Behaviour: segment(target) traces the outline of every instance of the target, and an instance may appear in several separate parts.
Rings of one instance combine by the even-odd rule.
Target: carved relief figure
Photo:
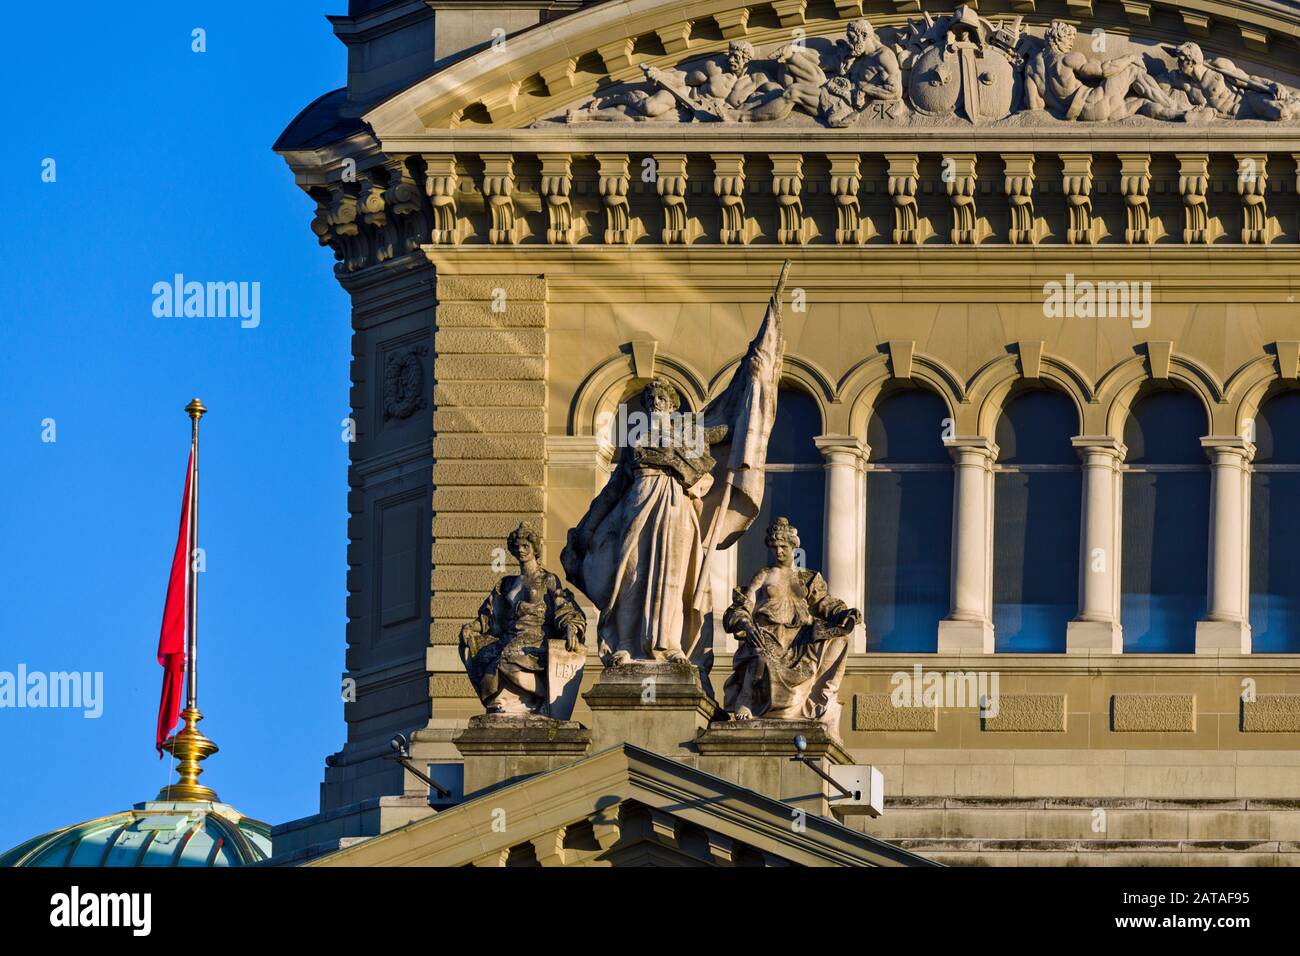
[[[996,25],[980,18],[968,7],[962,6],[950,17],[941,18],[937,33],[934,25],[908,44],[910,68],[908,89],[913,109],[925,115],[945,116],[960,113],[973,123],[1002,118],[1011,112],[1020,99],[1019,59],[1013,52],[1020,39],[1018,20],[1009,25]]]
[[[1172,119],[1181,118],[1182,110],[1148,73],[1140,55],[1128,54],[1103,61],[1090,58],[1074,50],[1077,33],[1075,26],[1063,21],[1053,21],[1046,32],[1044,46],[1026,65],[1026,94],[1029,109],[1045,109],[1059,119],[1098,122],[1119,120],[1138,113],[1156,118]]]
[[[826,583],[818,572],[794,567],[794,552],[799,546],[798,531],[782,516],[769,528],[765,539],[774,563],[757,573],[746,589],[735,589],[733,603],[724,616],[724,628],[742,642],[733,659],[733,671],[724,688],[724,706],[738,721],[759,717],[774,719],[818,719],[835,730],[841,708],[836,694],[846,666],[850,635],[861,619],[861,612],[829,596]]]
[[[1226,58],[1217,58],[1207,61],[1198,44],[1189,42],[1168,49],[1175,57],[1176,68],[1161,78],[1162,85],[1185,94],[1192,108],[1186,118],[1191,122],[1214,117],[1229,119],[1292,120],[1300,118],[1300,94],[1273,81],[1248,74]]]
[[[540,565],[541,537],[531,525],[522,522],[507,538],[507,548],[519,564],[519,574],[503,577],[484,601],[475,620],[465,624],[460,633],[459,654],[470,680],[489,714],[510,715],[538,714],[566,721],[571,716],[584,660],[585,615],[557,576]]]

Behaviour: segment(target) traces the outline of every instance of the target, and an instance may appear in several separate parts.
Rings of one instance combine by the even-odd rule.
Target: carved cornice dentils
[[[405,157],[390,157],[356,175],[355,180],[345,179],[309,190],[318,205],[311,226],[321,244],[334,250],[338,271],[352,272],[417,250],[430,239],[430,219],[416,182]]]
[[[786,27],[798,26],[805,22],[805,13],[807,5],[807,0],[771,0],[771,4],[778,17],[781,26]]]
[[[875,230],[870,220],[862,220],[859,194],[861,189],[860,156],[848,154],[835,154],[830,157],[830,185],[837,212],[836,244],[853,245],[860,244],[875,236]]]
[[[806,241],[802,201],[803,179],[803,156],[798,154],[779,154],[771,156],[773,170],[772,179],[772,191],[778,202],[779,222],[777,238],[781,244],[800,244]]]
[[[580,239],[573,216],[570,196],[572,187],[571,157],[566,154],[546,154],[541,156],[541,192],[546,202],[548,218],[547,242],[553,244],[574,244]]]
[[[1222,230],[1217,220],[1210,218],[1208,206],[1209,172],[1209,158],[1207,154],[1180,153],[1178,157],[1179,165],[1179,189],[1184,205],[1184,219],[1183,242],[1190,244],[1211,244]]]
[[[518,241],[514,197],[515,184],[513,158],[510,154],[483,155],[483,194],[487,200],[491,216],[491,224],[488,241],[493,244],[511,244]]]
[[[713,13],[714,20],[723,37],[730,40],[746,36],[748,32],[748,23],[750,12],[748,7]]]
[[[1270,222],[1267,211],[1266,197],[1267,191],[1267,154],[1237,154],[1237,188],[1243,204],[1243,227],[1241,233],[1242,244],[1269,244],[1279,231],[1276,223]]]
[[[629,244],[635,240],[630,221],[628,197],[630,183],[629,158],[627,154],[598,154],[599,192],[606,211],[606,225],[604,240],[606,244],[619,245]]]
[[[721,244],[745,244],[748,240],[744,200],[744,154],[719,154],[713,156],[715,174],[714,179],[714,191],[719,201],[722,221],[719,236]]]
[[[1127,221],[1124,240],[1129,244],[1149,244],[1155,241],[1163,231],[1159,229],[1158,221],[1153,225],[1150,212],[1149,192],[1150,186],[1150,156],[1146,154],[1121,154],[1119,158],[1121,165],[1121,190],[1125,203]]]
[[[1036,244],[1038,237],[1036,233],[1034,210],[1034,154],[1003,154],[1005,185],[1005,191],[1009,201],[1011,222],[1008,237],[1009,244]]]
[[[459,239],[456,203],[456,192],[459,179],[454,155],[449,154],[431,154],[425,156],[426,170],[425,190],[432,206],[433,220],[430,240],[432,244],[455,245]]]

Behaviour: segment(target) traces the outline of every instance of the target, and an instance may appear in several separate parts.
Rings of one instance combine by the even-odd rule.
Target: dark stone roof
[[[272,148],[277,151],[312,149],[327,145],[368,128],[359,117],[339,117],[339,108],[347,102],[348,90],[341,88],[323,95],[300,112],[279,137]]]

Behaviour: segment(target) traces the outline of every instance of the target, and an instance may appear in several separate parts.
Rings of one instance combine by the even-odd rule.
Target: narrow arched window
[[[1250,619],[1253,653],[1293,653],[1300,649],[1300,560],[1296,545],[1300,538],[1300,392],[1290,391],[1273,396],[1262,405],[1255,420],[1256,457],[1251,478],[1250,529]]]
[[[737,545],[737,582],[743,586],[769,562],[764,540],[767,529],[776,517],[785,516],[798,530],[802,554],[796,554],[796,562],[802,560],[804,567],[822,571],[825,487],[823,459],[813,439],[822,433],[821,411],[815,399],[800,389],[784,386],[779,391],[776,415],[768,447],[763,506],[759,515]]]
[[[1123,508],[1121,586],[1121,619],[1125,652],[1194,652],[1196,623],[1206,612],[1210,490],[1209,464],[1200,442],[1206,431],[1207,419],[1203,406],[1193,394],[1175,388],[1142,392],[1131,408],[1123,435],[1128,450],[1123,475]]]
[[[995,430],[999,454],[995,468],[993,605],[996,650],[1003,652],[1065,652],[1067,623],[1078,611],[1080,513],[1082,486],[1080,462],[1070,440],[1080,429],[1076,408],[1067,395],[1044,388],[1016,394],[1006,405]]]
[[[879,400],[868,427],[871,467],[867,477],[866,598],[867,643],[869,651],[934,652],[937,648],[938,622],[950,612],[951,544],[953,504],[953,465],[943,441],[950,414],[939,395],[917,388],[888,393]]]

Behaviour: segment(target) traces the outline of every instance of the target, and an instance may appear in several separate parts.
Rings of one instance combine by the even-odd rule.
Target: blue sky
[[[196,394],[204,400],[201,534],[208,569],[200,578],[200,699],[205,731],[223,749],[206,763],[204,781],[248,815],[276,823],[316,811],[324,757],[344,741],[339,682],[344,656],[347,449],[340,436],[348,395],[349,307],[332,274],[332,258],[308,229],[313,207],[270,144],[306,103],[345,82],[346,53],[323,16],[345,12],[346,0],[306,0],[109,3],[71,0],[56,5],[11,4],[3,77],[5,146],[0,152],[9,212],[1,249],[0,470],[0,671],[103,671],[104,713],[88,720],[77,710],[0,708],[0,851],[44,830],[119,810],[152,797],[170,778],[171,759],[157,760],[152,741],[161,677],[155,654],[170,556],[176,532],[189,430],[183,406]],[[178,273],[200,281],[261,282],[261,325],[245,330],[237,319],[154,318],[151,288]],[[206,29],[207,53],[190,50],[195,27]],[[55,159],[57,182],[41,182],[44,159]],[[54,418],[56,442],[42,442],[42,420]]]

